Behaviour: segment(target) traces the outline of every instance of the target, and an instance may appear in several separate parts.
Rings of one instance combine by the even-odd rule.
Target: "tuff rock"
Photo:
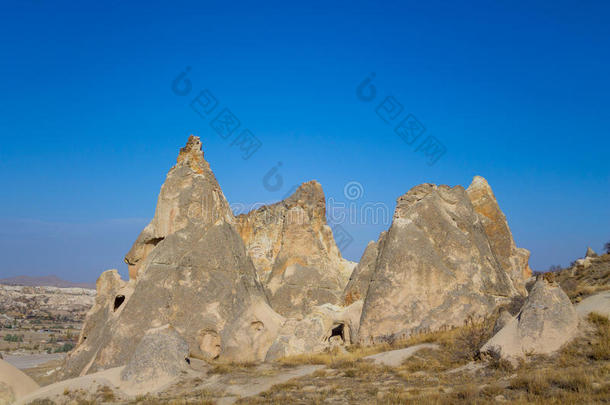
[[[504,307],[500,308],[500,312],[494,324],[493,333],[494,335],[500,331],[503,328],[510,322],[513,320],[513,317]]]
[[[342,258],[333,236],[331,228],[327,225],[325,199],[321,185],[314,180],[303,184],[290,196],[281,202],[267,206],[237,217],[237,227],[256,268],[258,275],[266,289],[272,308],[284,316],[303,317],[315,306],[327,303],[340,304],[343,291],[355,264]]]
[[[198,225],[204,230],[220,220],[230,223],[234,222],[234,218],[227,201],[208,163],[204,158],[201,141],[198,137],[191,136],[185,147],[181,149],[176,164],[169,172],[160,192],[154,217],[141,233],[126,256],[124,261],[128,264],[130,279],[135,279],[146,258],[159,242],[168,236],[186,227],[190,223]]]
[[[461,186],[452,187],[423,184],[412,188],[409,192],[398,199],[392,223],[376,259],[374,272],[368,287],[360,323],[359,342],[368,344],[411,334],[415,332],[461,325],[469,315],[484,316],[489,314],[500,304],[507,302],[519,293],[513,281],[495,254],[483,223],[468,194]]]
[[[568,297],[558,285],[549,283],[539,276],[519,314],[509,322],[480,349],[482,353],[493,351],[499,351],[502,357],[512,360],[522,358],[527,354],[547,354],[555,352],[572,339],[576,334],[579,320],[576,311]]]
[[[314,307],[309,315],[302,320],[290,319],[283,326],[274,342],[271,346],[266,356],[266,361],[272,361],[283,357],[309,353],[320,352],[332,348],[334,344],[345,345],[352,343],[357,336],[359,325],[359,320],[362,308],[362,301],[360,300],[344,308],[329,304]]]
[[[586,253],[585,258],[594,258],[598,257],[598,254],[590,247],[588,247]]]
[[[471,184],[467,189],[467,193],[489,240],[492,252],[504,270],[510,277],[514,285],[522,295],[526,295],[524,282],[533,274],[528,264],[530,253],[527,249],[517,248],[505,216],[500,209],[493,192],[487,181],[483,177],[475,176]]]
[[[188,365],[189,361],[188,357],[189,351],[188,345],[176,331],[168,325],[158,328],[149,330],[140,341],[125,367],[121,373],[121,380],[132,382],[136,384],[149,383],[156,381],[169,381],[177,377],[188,369]]]
[[[0,360],[0,405],[9,405],[15,403],[15,401],[33,392],[39,388],[38,384],[23,372],[7,362],[3,360]]]
[[[379,252],[382,249],[384,240],[388,232],[382,232],[377,242],[371,241],[367,246],[358,264],[355,268],[344,291],[344,304],[349,305],[358,300],[365,298],[369,285],[373,276]]]
[[[228,205],[200,151],[201,144],[198,138],[191,137],[186,147],[181,150],[177,165],[172,169],[161,191],[155,217],[143,234],[155,236],[156,244],[145,248],[141,235],[131,251],[139,259],[129,262],[137,267],[137,275],[127,284],[121,281],[116,273],[104,273],[98,282],[99,300],[89,314],[77,346],[67,359],[64,369],[65,376],[77,376],[108,368],[124,365],[148,330],[168,324],[187,342],[190,356],[205,359],[216,358],[239,361],[245,359],[262,360],[284,320],[271,309],[252,262],[236,229]],[[236,342],[249,342],[235,351]]]
[[[66,358],[62,377],[78,376],[124,365],[123,378],[134,383],[147,379],[172,378],[187,368],[185,358],[239,362],[273,360],[286,356],[320,351],[356,342],[367,344],[431,329],[461,325],[470,315],[485,316],[524,292],[524,281],[527,276],[529,252],[516,247],[507,224],[485,179],[476,177],[469,188],[422,184],[398,199],[391,228],[368,245],[358,266],[342,258],[326,220],[325,197],[319,182],[304,183],[289,198],[235,218],[201,150],[200,139],[192,136],[181,150],[160,191],[154,218],[139,236],[125,259],[129,267],[130,280],[122,281],[116,270],[104,272],[97,281],[97,296],[87,318],[76,348]]]

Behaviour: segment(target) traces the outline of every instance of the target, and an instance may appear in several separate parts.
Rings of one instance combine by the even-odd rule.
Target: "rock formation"
[[[66,376],[76,376],[125,364],[148,330],[168,324],[187,342],[190,356],[207,359],[220,357],[229,360],[262,360],[284,320],[269,307],[263,288],[256,277],[256,271],[234,224],[234,220],[227,203],[203,156],[199,139],[191,136],[162,188],[154,219],[141,235],[128,256],[133,278],[127,286],[115,273],[105,273],[98,282],[99,300],[89,314],[77,347],[67,358],[64,370]],[[248,342],[247,347],[238,342]]]
[[[527,353],[542,354],[548,354],[554,352],[573,338],[577,330],[578,322],[578,316],[568,297],[558,285],[548,283],[543,277],[539,277],[531,291],[520,313],[514,318],[481,348],[481,352],[488,352],[492,350],[499,351],[503,357],[512,360],[524,357]]]
[[[10,364],[3,360],[0,360],[0,405],[8,405],[12,404],[17,400],[33,392],[39,388],[38,384],[28,376],[21,371]]]
[[[513,320],[514,317],[503,307],[501,307],[500,310],[498,317],[495,322],[493,330],[493,334],[495,335],[497,333]]]
[[[125,258],[129,268],[130,279],[136,279],[144,261],[157,244],[169,235],[174,233],[184,228],[190,223],[200,226],[203,230],[221,220],[231,224],[234,219],[228,203],[208,163],[204,158],[201,142],[198,137],[191,136],[185,147],[181,149],[175,166],[170,170],[162,187],[158,200],[154,218],[139,236]]]
[[[461,325],[468,315],[486,316],[500,304],[519,294],[513,282],[494,253],[485,228],[466,191],[462,186],[453,187],[424,184],[415,187],[398,199],[393,221],[380,249],[364,303],[359,333],[359,341],[366,344],[430,329]]]
[[[478,215],[490,242],[492,252],[502,267],[509,275],[515,286],[522,295],[526,295],[524,283],[533,274],[528,264],[530,252],[522,248],[517,248],[514,241],[505,216],[500,209],[492,190],[488,183],[483,177],[475,176],[470,186],[468,187],[467,192],[475,211]]]
[[[585,258],[597,258],[598,256],[598,254],[590,247],[588,247],[586,253]]]
[[[167,382],[179,376],[181,372],[188,370],[187,366],[189,361],[188,357],[189,351],[188,344],[183,340],[179,334],[167,325],[165,326],[148,331],[141,340],[127,364],[121,373],[121,381],[128,381],[138,384],[146,383],[153,385],[159,385],[152,382]]]
[[[524,277],[528,275],[527,251],[516,248],[506,221],[485,179],[476,177],[469,189],[428,184],[416,186],[398,200],[391,228],[368,246],[358,266],[342,258],[326,220],[324,192],[316,181],[304,183],[287,199],[235,218],[202,152],[200,139],[191,135],[162,186],[153,220],[142,232],[125,258],[129,267],[130,281],[122,281],[115,269],[102,274],[97,283],[96,303],[90,310],[76,348],[67,356],[62,377],[72,377],[126,365],[121,378],[135,384],[146,379],[171,379],[186,368],[186,357],[206,360],[245,361],[275,360],[283,356],[314,352],[357,341],[365,344],[429,329],[461,325],[469,315],[485,316],[524,291]]]
[[[293,195],[282,201],[237,217],[237,225],[248,252],[253,261],[261,281],[266,288],[272,307],[283,316],[304,317],[313,306],[329,303],[340,304],[342,292],[355,264],[343,259],[335,242],[331,229],[326,222],[325,198],[321,185],[314,180],[300,186]]]
[[[357,336],[362,305],[362,301],[358,301],[345,308],[327,304],[313,308],[310,314],[302,320],[290,319],[285,323],[278,336],[270,348],[266,356],[266,361],[272,361],[283,357],[309,353],[316,353],[330,348],[334,345],[343,345],[350,344]]]
[[[349,305],[358,300],[365,298],[369,285],[373,276],[379,251],[382,249],[384,239],[388,232],[382,232],[377,242],[371,241],[367,246],[358,264],[355,268],[345,289],[344,294],[344,304]]]
[[[117,318],[125,307],[125,303],[133,294],[134,282],[127,282],[123,281],[116,270],[108,270],[99,277],[96,284],[97,292],[94,305],[88,313],[82,330],[79,336],[79,340],[75,349],[67,355],[62,372],[62,378],[73,377],[88,373],[89,364],[95,357],[97,353],[107,342],[112,334],[110,330]]]

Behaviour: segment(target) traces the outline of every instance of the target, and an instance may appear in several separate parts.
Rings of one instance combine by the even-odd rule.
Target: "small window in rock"
[[[114,311],[115,311],[122,305],[125,300],[125,296],[123,295],[117,295],[114,301]]]
[[[191,364],[191,360],[189,358],[185,358],[185,361],[188,362],[186,363],[190,365]]]
[[[339,336],[343,341],[345,341],[344,332],[344,324],[340,324],[338,325],[332,329],[331,335],[329,339],[335,336]]]

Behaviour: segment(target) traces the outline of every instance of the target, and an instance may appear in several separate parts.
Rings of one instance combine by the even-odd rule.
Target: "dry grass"
[[[608,318],[595,312],[588,315],[588,320],[595,328],[596,341],[592,345],[592,349],[590,355],[593,360],[604,361],[610,360],[610,322]]]
[[[610,320],[598,314],[591,314],[588,319],[588,332],[553,356],[531,356],[516,368],[492,353],[484,361],[479,358],[478,349],[491,334],[492,320],[470,320],[461,328],[413,337],[411,341],[401,341],[369,348],[354,347],[347,353],[324,354],[293,359],[295,365],[306,360],[330,366],[314,375],[295,380],[286,385],[277,387],[258,397],[242,400],[240,404],[331,403],[403,404],[494,404],[502,401],[513,404],[593,404],[610,402],[610,363],[607,358],[610,341]],[[376,366],[360,357],[388,349],[394,349],[422,342],[433,342],[441,345],[441,350],[423,349],[396,368]],[[459,367],[470,363],[477,367]]]
[[[167,398],[156,395],[141,395],[135,398],[136,399],[127,403],[129,405],[214,405],[216,402],[211,394],[205,391],[196,391],[198,392],[191,393],[188,398]]]
[[[309,364],[325,365],[334,368],[343,363],[355,361],[364,357],[380,353],[404,348],[425,343],[437,343],[450,350],[455,359],[454,363],[473,360],[478,354],[478,350],[491,335],[495,319],[485,320],[470,317],[463,327],[442,330],[431,332],[424,332],[390,342],[368,346],[354,345],[347,347],[346,351],[333,350],[328,352],[287,356],[277,361],[281,364],[288,366],[295,366]]]
[[[251,370],[256,367],[257,367],[257,363],[253,362],[234,362],[230,363],[215,363],[208,373],[213,374],[228,374],[242,371],[246,371]]]

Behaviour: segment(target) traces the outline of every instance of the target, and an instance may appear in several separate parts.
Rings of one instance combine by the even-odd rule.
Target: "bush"
[[[505,372],[512,372],[514,369],[510,361],[507,360],[501,357],[501,349],[497,347],[492,347],[491,350],[487,351],[487,358],[489,366],[494,369]]]
[[[492,318],[484,319],[477,319],[471,315],[466,319],[465,323],[453,341],[446,343],[453,355],[455,361],[473,361],[480,357],[480,348],[493,336],[493,326],[495,322]]]
[[[23,342],[24,338],[23,339],[23,335],[15,335],[7,334],[4,338],[5,341],[10,342]]]
[[[74,348],[74,345],[71,343],[64,343],[63,345],[55,349],[55,353],[64,353],[68,352]]]

